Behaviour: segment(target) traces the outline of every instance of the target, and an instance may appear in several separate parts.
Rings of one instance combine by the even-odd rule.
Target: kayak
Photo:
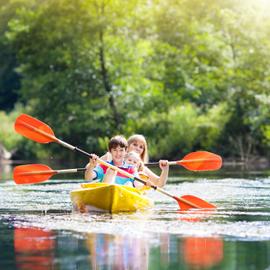
[[[71,191],[70,195],[74,210],[84,213],[87,212],[108,212],[112,213],[123,212],[131,212],[139,210],[144,210],[149,208],[153,206],[152,200],[148,198],[144,195],[144,191],[133,187],[128,186],[111,184],[103,183],[84,183],[86,184],[81,184],[81,188],[73,191]]]

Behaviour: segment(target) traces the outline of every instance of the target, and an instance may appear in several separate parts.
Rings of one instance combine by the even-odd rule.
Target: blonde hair
[[[128,159],[129,157],[133,157],[139,161],[138,171],[143,171],[143,163],[140,156],[137,152],[133,151],[128,152],[125,156],[125,159]]]
[[[147,143],[145,137],[143,135],[139,134],[135,134],[129,137],[127,143],[128,141],[128,146],[134,142],[142,142],[144,145],[144,150],[140,156],[140,157],[143,162],[144,163],[148,163],[149,160],[148,153]]]

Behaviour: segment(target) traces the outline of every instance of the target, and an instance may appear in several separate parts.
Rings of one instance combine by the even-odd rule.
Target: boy
[[[134,185],[134,180],[125,176],[118,172],[118,174],[115,170],[111,169],[104,165],[98,163],[97,156],[93,154],[92,157],[86,167],[85,178],[87,180],[93,180],[97,179],[101,182],[110,183],[115,182],[113,183],[124,185]],[[124,159],[126,155],[127,151],[128,144],[125,138],[120,135],[118,135],[111,138],[108,145],[108,149],[112,157],[112,161],[108,163],[120,168],[125,171],[137,177],[136,169],[132,166],[125,164]]]

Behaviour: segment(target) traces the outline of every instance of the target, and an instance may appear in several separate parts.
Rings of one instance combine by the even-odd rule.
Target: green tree
[[[0,3],[0,63],[1,61],[0,70],[0,106],[1,110],[7,110],[9,111],[13,109],[15,104],[17,101],[19,96],[18,92],[20,88],[20,76],[14,71],[18,65],[16,55],[16,50],[9,44],[7,39],[5,33],[8,29],[8,25],[10,20],[16,17],[16,13],[17,9],[23,7],[26,3],[22,2],[5,1],[1,0]]]
[[[117,133],[128,135],[139,132],[145,134],[149,142],[151,155],[155,158],[177,156],[181,148],[182,154],[197,149],[208,149],[229,156],[239,156],[243,159],[248,159],[252,155],[267,155],[269,148],[269,94],[270,80],[269,72],[270,56],[269,43],[270,22],[267,9],[263,10],[256,1],[169,0],[133,0],[129,1],[111,0],[70,1],[66,0],[52,1],[27,0],[23,1],[7,1],[1,9],[1,28],[0,47],[5,49],[0,53],[4,63],[0,69],[0,88],[2,105],[11,108],[16,100],[11,91],[15,90],[27,106],[25,111],[45,121],[53,127],[57,127],[57,135],[74,144],[79,144],[90,151],[100,153],[104,151],[109,137]],[[41,156],[49,155],[50,151],[60,156],[57,150],[59,146],[51,146],[47,152],[41,147],[35,151]]]

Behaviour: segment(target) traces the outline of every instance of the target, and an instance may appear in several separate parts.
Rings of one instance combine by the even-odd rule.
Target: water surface
[[[10,180],[0,180],[0,269],[270,269],[270,178],[267,173],[259,172],[251,173],[197,174],[181,171],[171,176],[165,190],[179,196],[190,194],[197,196],[216,205],[219,209],[210,212],[194,210],[184,213],[179,211],[177,203],[172,199],[154,191],[149,192],[148,196],[155,202],[155,207],[144,212],[113,214],[83,214],[72,212],[72,207],[69,196],[71,190],[78,188],[82,180],[71,179],[51,180],[35,185],[16,185]]]

